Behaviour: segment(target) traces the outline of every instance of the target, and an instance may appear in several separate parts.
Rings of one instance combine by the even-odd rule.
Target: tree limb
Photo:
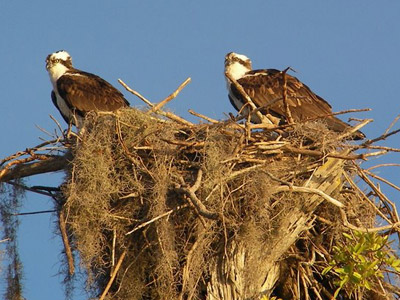
[[[5,182],[19,178],[27,177],[29,176],[46,173],[58,171],[65,169],[69,163],[72,158],[72,154],[68,151],[65,155],[61,156],[54,156],[45,160],[38,161],[26,164],[19,164],[14,167],[9,169],[5,168],[0,171],[0,182]]]

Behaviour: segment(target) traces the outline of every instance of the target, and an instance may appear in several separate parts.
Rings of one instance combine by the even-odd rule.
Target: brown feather
[[[124,98],[122,93],[106,81],[95,75],[74,69],[69,71],[59,78],[57,82],[57,88],[60,95],[67,102],[69,106],[75,109],[79,112],[84,113],[90,111],[114,111],[122,107],[129,106],[129,102]]]
[[[349,128],[348,124],[333,116],[326,116],[333,113],[330,104],[320,97],[311,91],[309,87],[301,82],[295,77],[286,74],[287,94],[287,101],[292,117],[295,122],[300,122],[325,116],[324,119],[331,130],[340,132]],[[249,72],[237,81],[251,98],[254,103],[257,107],[266,107],[261,111],[264,113],[269,113],[274,116],[281,118],[285,118],[286,112],[283,103],[283,89],[284,81],[282,72],[274,69],[266,70],[254,70]],[[357,132],[358,138],[363,138],[364,136],[361,132]],[[236,90],[235,94],[239,93]]]

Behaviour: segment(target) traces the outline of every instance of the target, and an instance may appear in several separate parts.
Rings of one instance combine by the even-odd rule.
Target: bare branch
[[[156,105],[151,108],[148,112],[149,113],[155,112],[159,110],[166,104],[175,98],[180,92],[191,80],[190,76],[189,78],[186,79],[175,91],[162,101],[160,102]]]
[[[5,169],[0,170],[0,182],[5,182],[19,178],[27,177],[29,176],[46,173],[58,171],[65,169],[69,164],[69,163],[72,158],[72,153],[68,152],[63,156],[52,156],[46,160],[29,163],[23,163],[9,169],[3,168]]]

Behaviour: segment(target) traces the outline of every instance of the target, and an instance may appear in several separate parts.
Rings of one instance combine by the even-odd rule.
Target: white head
[[[231,76],[236,80],[242,77],[247,72],[252,70],[252,65],[251,61],[247,56],[240,54],[235,53],[233,52],[229,52],[225,57],[225,72],[229,74]]]
[[[51,80],[54,86],[58,78],[62,76],[65,72],[74,67],[72,65],[72,61],[71,57],[68,52],[64,51],[65,50],[62,50],[58,51],[48,55],[46,59],[46,68],[49,74]]]

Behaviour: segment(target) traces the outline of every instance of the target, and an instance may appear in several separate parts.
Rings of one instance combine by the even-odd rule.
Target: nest
[[[57,198],[52,188],[45,191],[57,200],[58,221],[67,257],[69,277],[75,273],[74,253],[78,255],[87,279],[88,288],[98,299],[228,299],[332,299],[336,293],[338,299],[393,299],[400,296],[400,291],[392,281],[397,275],[395,255],[391,261],[382,259],[394,252],[386,241],[379,249],[364,253],[362,259],[371,263],[373,274],[368,282],[340,285],[341,276],[338,270],[329,268],[343,249],[355,250],[348,241],[363,233],[369,234],[375,232],[384,237],[399,233],[399,218],[394,205],[372,179],[380,180],[399,190],[397,186],[360,167],[360,162],[370,157],[400,150],[374,144],[400,131],[388,131],[378,138],[356,145],[346,140],[352,132],[337,134],[327,129],[322,120],[314,120],[301,124],[279,127],[266,124],[254,125],[247,122],[240,124],[234,119],[219,122],[192,112],[209,123],[194,124],[171,113],[162,111],[161,107],[176,96],[189,80],[156,106],[122,83],[126,88],[152,107],[146,112],[128,108],[115,113],[93,113],[87,115],[84,128],[74,141],[62,136],[9,156],[0,162],[0,180],[44,194],[44,187],[28,188],[12,179],[66,168],[67,175]],[[66,155],[54,155],[54,145],[67,147]],[[373,260],[377,252],[382,253],[378,265]],[[368,120],[355,127],[353,132],[366,124]]]
[[[73,249],[78,252],[88,274],[88,284],[95,295],[103,294],[104,299],[260,299],[264,296],[278,296],[284,299],[302,299],[332,296],[337,287],[333,283],[334,275],[320,276],[332,256],[332,248],[343,240],[342,232],[356,229],[364,231],[375,226],[377,205],[372,201],[366,201],[366,196],[352,180],[362,171],[356,160],[364,156],[352,153],[353,147],[318,121],[297,125],[287,137],[279,139],[274,132],[250,131],[232,121],[193,125],[182,122],[164,120],[134,109],[125,109],[114,115],[89,114],[84,134],[73,150],[73,159],[67,180],[62,189],[66,201],[62,208]]]

